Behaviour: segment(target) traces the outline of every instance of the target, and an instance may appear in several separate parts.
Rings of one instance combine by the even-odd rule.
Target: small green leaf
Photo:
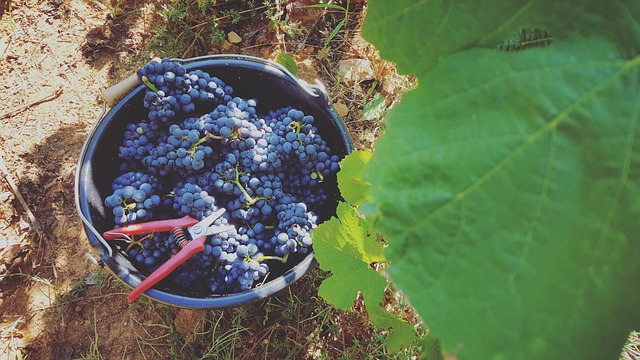
[[[398,351],[403,347],[408,346],[416,339],[416,332],[412,324],[405,321],[396,315],[389,312],[380,306],[367,306],[367,311],[372,324],[377,328],[382,329],[392,329],[387,336],[385,343],[389,351],[394,352]]]
[[[341,194],[346,201],[352,205],[359,205],[372,198],[368,193],[370,183],[364,180],[362,176],[365,167],[374,154],[368,151],[354,151],[343,159],[340,163],[340,167],[341,169],[337,176]]]
[[[362,219],[354,208],[345,203],[339,203],[337,210],[337,216],[322,224],[312,232],[315,256],[323,270],[332,272],[331,276],[324,280],[319,289],[319,294],[326,301],[341,309],[347,309],[352,306],[358,292],[362,292],[365,305],[373,325],[379,328],[392,328],[387,338],[387,347],[394,352],[404,346],[409,345],[415,337],[415,332],[412,325],[385,310],[380,305],[383,299],[387,281],[384,276],[372,268],[372,263],[386,262],[384,255],[382,243],[376,241],[376,236],[369,231],[371,225],[369,220]]]
[[[283,52],[279,52],[275,60],[276,62],[285,68],[291,73],[294,75],[297,75],[298,69],[297,63],[296,62],[290,54]]]
[[[374,97],[371,101],[364,106],[362,114],[360,120],[373,120],[381,118],[385,112],[387,107],[386,104],[386,100],[382,94],[378,93]]]
[[[312,232],[315,256],[323,270],[333,272],[332,276],[324,280],[319,289],[319,294],[328,302],[341,309],[351,308],[358,292],[364,289],[368,292],[374,294],[377,303],[381,301],[387,282],[385,278],[371,267],[371,263],[385,261],[381,242],[377,243],[375,237],[367,233],[366,221],[359,218],[357,211],[347,204],[340,202],[337,209],[337,216],[326,221]]]

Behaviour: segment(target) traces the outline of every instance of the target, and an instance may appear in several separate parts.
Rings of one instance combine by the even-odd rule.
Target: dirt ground
[[[147,303],[129,305],[126,300],[127,290],[110,277],[97,282],[90,277],[98,267],[84,254],[92,252],[74,205],[74,181],[76,162],[88,132],[102,111],[101,91],[131,74],[152,56],[146,46],[159,2],[125,1],[123,7],[137,11],[116,22],[111,15],[112,3],[89,0],[0,0],[0,216],[0,357],[11,358],[26,354],[29,359],[71,359],[85,356],[99,340],[101,357],[106,358],[147,358],[132,334],[144,333],[151,340],[156,330],[144,325],[162,322],[161,312],[147,310],[155,305]],[[185,56],[194,56],[209,53],[240,53],[274,59],[278,51],[292,52],[300,67],[300,76],[310,82],[318,79],[327,85],[328,90],[350,129],[358,147],[369,148],[381,129],[378,121],[361,121],[360,117],[368,92],[375,83],[390,107],[406,87],[406,80],[396,76],[392,65],[378,61],[376,52],[357,35],[366,2],[352,1],[350,22],[336,37],[328,54],[319,53],[331,23],[319,11],[302,19],[302,34],[294,38],[265,27],[266,21],[257,21],[250,27],[229,26],[225,31],[235,31],[243,40],[237,44],[225,42],[202,53],[198,47],[191,48]],[[339,60],[371,60],[371,67],[350,82],[339,79]],[[166,315],[178,319],[186,319],[194,314],[171,308]],[[361,317],[351,325],[363,327]],[[304,283],[297,288],[315,284]]]

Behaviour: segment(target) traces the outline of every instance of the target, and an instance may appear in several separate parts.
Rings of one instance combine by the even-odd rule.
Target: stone
[[[338,74],[341,79],[346,82],[351,83],[358,83],[364,81],[371,80],[375,79],[375,73],[371,61],[364,59],[348,59],[339,61],[338,66]]]
[[[235,44],[242,42],[242,38],[235,32],[234,31],[230,31],[228,34],[228,39],[230,43]]]
[[[234,45],[230,42],[226,40],[225,40],[222,45],[222,49],[225,51],[228,51],[234,47]]]
[[[337,102],[332,104],[337,113],[342,117],[344,117],[348,115],[349,111],[348,107],[343,103],[341,102]]]
[[[67,237],[70,239],[75,239],[79,234],[79,230],[75,227],[70,227],[67,231]]]

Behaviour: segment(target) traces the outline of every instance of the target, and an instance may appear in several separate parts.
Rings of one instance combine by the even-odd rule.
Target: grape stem
[[[140,244],[140,246],[144,249],[143,245],[141,243],[145,240],[151,238],[154,234],[152,233],[150,234],[148,234],[137,240],[132,240],[125,250],[127,252],[134,246]]]
[[[225,176],[225,179],[239,188],[239,189],[245,197],[246,201],[244,206],[249,207],[259,201],[262,200],[268,201],[269,199],[266,197],[259,197],[253,198],[246,190],[242,185],[239,180],[241,172],[239,170],[239,163],[236,163],[235,168],[235,179],[230,179]]]
[[[267,260],[277,260],[283,262],[281,263],[285,263],[287,261],[289,254],[287,254],[283,257],[272,256],[266,255],[262,256],[257,258],[251,259],[249,255],[246,256],[249,257],[250,261],[258,261],[256,262]]]
[[[240,175],[240,171],[238,170],[239,164],[236,164],[235,171],[235,180],[228,180],[237,186],[245,197],[247,201],[247,203],[251,205],[255,203],[258,200],[254,200],[248,193],[241,184],[239,180]]]
[[[197,146],[198,146],[207,141],[210,139],[222,140],[225,138],[221,136],[217,136],[212,134],[206,130],[205,131],[205,136],[199,140],[191,146],[190,155],[191,158],[194,158]],[[186,140],[188,139],[187,137],[183,137],[185,141]]]
[[[317,178],[319,178],[318,182],[322,182],[324,181],[324,177],[320,171],[315,171],[310,174],[311,178],[315,180]]]
[[[125,214],[127,214],[137,207],[137,203],[135,202],[129,203],[129,204],[123,199],[122,198],[121,203],[123,206]]]
[[[222,136],[218,136],[210,133],[209,131],[205,130],[205,136],[196,143],[198,145],[205,141],[210,140],[208,139],[224,140],[224,137]]]
[[[293,130],[295,130],[297,136],[298,135],[299,135],[302,127],[300,123],[296,121],[292,121],[288,126]]]
[[[146,76],[142,76],[141,80],[148,88],[154,92],[158,92],[158,90],[156,86],[152,84]]]
[[[264,200],[268,202],[270,200],[266,197],[261,196],[259,197],[253,198],[252,201],[248,201],[243,205],[247,208],[259,201],[262,200]]]

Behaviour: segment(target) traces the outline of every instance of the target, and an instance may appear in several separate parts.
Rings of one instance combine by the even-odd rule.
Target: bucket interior
[[[143,108],[144,85],[140,85],[118,102],[95,127],[88,139],[79,164],[77,181],[79,210],[89,222],[84,225],[91,244],[99,250],[100,257],[109,269],[127,284],[134,287],[142,281],[147,273],[135,267],[124,251],[122,242],[108,242],[113,255],[109,257],[101,239],[88,228],[93,226],[100,234],[115,227],[111,210],[104,205],[104,199],[112,193],[111,182],[122,173],[117,169],[122,162],[118,155],[118,147],[122,145],[123,137],[127,124],[147,118],[147,109]],[[188,71],[199,69],[219,78],[234,89],[233,96],[258,99],[258,114],[264,115],[268,110],[292,106],[315,118],[314,125],[333,153],[342,158],[351,151],[352,144],[345,126],[328,104],[327,96],[320,88],[301,82],[276,65],[262,60],[224,57],[182,63]],[[305,273],[313,263],[313,253],[305,254],[291,254],[287,263],[273,262],[269,264],[270,272],[265,283],[258,287],[241,293],[222,295],[198,293],[172,286],[168,281],[159,283],[145,294],[159,301],[179,306],[212,308],[232,306],[267,296],[287,286]],[[324,180],[333,185],[328,190],[329,199],[323,208],[315,213],[324,221],[334,214],[340,196],[334,175]],[[213,109],[213,105],[198,105],[196,114],[200,115]]]

